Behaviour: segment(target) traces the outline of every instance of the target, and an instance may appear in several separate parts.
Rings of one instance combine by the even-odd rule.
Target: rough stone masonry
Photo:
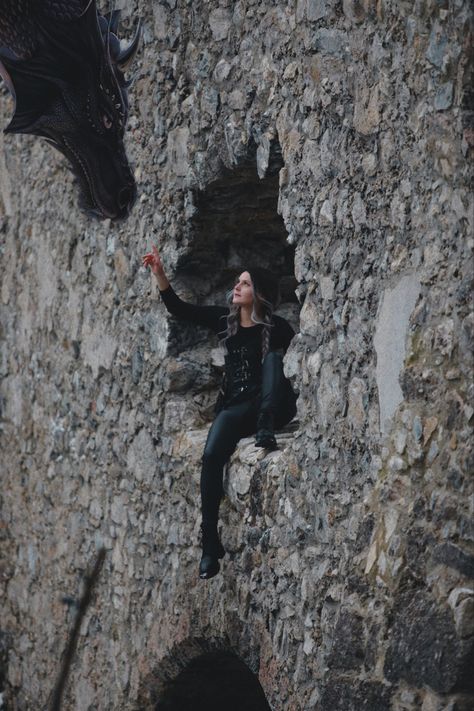
[[[468,440],[473,419],[472,206],[469,183],[474,138],[472,95],[472,14],[470,0],[341,0],[253,1],[117,0],[127,32],[138,15],[144,19],[143,45],[136,71],[126,141],[139,186],[140,200],[126,224],[92,223],[78,211],[70,172],[52,148],[31,137],[0,137],[1,339],[2,610],[0,648],[4,700],[17,711],[41,708],[52,687],[75,611],[60,599],[79,596],[85,572],[102,544],[108,549],[105,565],[83,627],[63,707],[71,711],[153,710],[169,680],[204,650],[231,650],[257,675],[273,711],[467,711],[473,702],[474,581],[473,456]],[[280,269],[290,287],[283,309],[298,331],[284,365],[299,392],[297,425],[279,436],[280,450],[262,457],[248,440],[242,441],[229,467],[222,513],[225,556],[222,573],[207,584],[197,579],[199,461],[215,398],[222,354],[209,336],[169,320],[140,256],[157,241],[176,290],[186,299],[221,304],[228,281],[247,259]],[[5,126],[13,106],[5,91],[1,94],[1,124]]]

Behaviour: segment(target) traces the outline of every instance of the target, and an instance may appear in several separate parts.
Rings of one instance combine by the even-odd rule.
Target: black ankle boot
[[[261,411],[257,420],[257,431],[255,441],[255,446],[264,448],[270,450],[274,450],[278,448],[274,434],[274,420],[273,413],[266,411]]]
[[[225,556],[225,551],[220,541],[216,525],[210,526],[204,524],[201,526],[202,546],[202,556],[199,567],[199,577],[202,579],[208,579],[214,577],[220,570],[219,560]]]

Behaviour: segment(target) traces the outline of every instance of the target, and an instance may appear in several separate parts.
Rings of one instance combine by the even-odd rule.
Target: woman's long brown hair
[[[273,315],[274,305],[260,294],[254,292],[254,296],[253,307],[251,315],[251,319],[255,324],[263,325],[262,334],[262,363],[269,350]],[[229,305],[229,313],[227,317],[227,327],[223,334],[222,342],[225,348],[227,348],[227,340],[237,332],[240,321],[240,306],[233,303],[233,289],[227,293],[227,301]]]

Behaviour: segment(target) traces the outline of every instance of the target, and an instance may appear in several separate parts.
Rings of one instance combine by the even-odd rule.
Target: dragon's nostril
[[[124,187],[119,191],[118,198],[118,203],[120,208],[123,209],[127,207],[131,207],[134,201],[135,197],[135,191],[130,187]]]

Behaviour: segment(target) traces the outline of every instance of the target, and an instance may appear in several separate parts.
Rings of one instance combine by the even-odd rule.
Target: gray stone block
[[[438,545],[434,550],[432,559],[434,563],[441,563],[457,570],[463,575],[471,579],[474,579],[474,555],[454,544],[449,542]]]
[[[357,680],[349,681],[339,678],[335,675],[331,674],[326,683],[321,699],[320,711],[360,711],[363,709],[367,711],[386,711],[390,706],[390,699],[391,693],[389,688],[380,682],[362,681]]]
[[[451,611],[446,607],[440,608],[432,597],[422,591],[404,593],[399,597],[389,635],[389,644],[384,666],[384,672],[387,679],[393,683],[403,680],[416,687],[426,685],[441,693],[449,693],[455,691],[474,691],[474,678],[471,673],[474,660],[474,645],[471,639],[467,642],[458,639]]]

